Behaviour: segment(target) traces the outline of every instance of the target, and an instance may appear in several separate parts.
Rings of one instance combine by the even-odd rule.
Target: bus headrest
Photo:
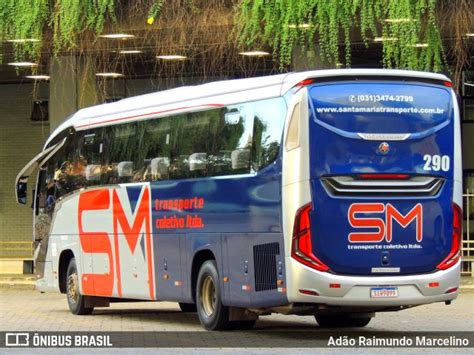
[[[200,152],[198,153],[194,153],[189,156],[189,170],[191,171],[202,170],[206,168],[207,162],[207,153]]]
[[[170,159],[167,157],[158,157],[151,160],[150,165],[151,170],[151,174],[153,178],[162,176],[168,174],[168,172],[170,164]]]
[[[118,176],[121,177],[132,177],[133,173],[133,161],[123,161],[119,163],[118,162],[117,168]]]
[[[90,164],[86,166],[85,171],[85,177],[87,181],[95,181],[100,179],[101,173],[101,165],[94,164]]]

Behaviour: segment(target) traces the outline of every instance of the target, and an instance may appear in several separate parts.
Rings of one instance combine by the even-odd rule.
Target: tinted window
[[[177,139],[174,146],[171,164],[174,178],[188,177],[213,176],[246,173],[250,172],[250,153],[252,138],[253,117],[246,104],[188,114],[179,119],[176,126],[176,135]]]
[[[52,176],[57,183],[58,196],[83,187],[106,184],[153,181],[239,174],[257,171],[274,161],[278,155],[286,110],[283,97],[269,100],[232,105],[225,107],[118,125],[77,132],[55,159],[49,162]],[[50,179],[45,175],[44,187]]]
[[[286,107],[283,97],[261,101],[232,105],[225,107],[114,126],[105,127],[105,151],[107,183],[154,181],[247,173],[261,169],[275,160],[278,154],[286,112]]]
[[[105,159],[105,150],[108,142],[105,135],[105,131],[102,127],[98,129],[90,130],[79,132],[76,136],[75,142],[72,154],[72,158],[68,165],[68,169],[69,175],[75,176],[74,181],[71,181],[76,189],[81,187],[97,185],[107,183],[107,167]]]
[[[168,179],[177,179],[245,173],[250,172],[250,157],[252,141],[253,111],[248,109],[246,104],[235,106],[179,115],[147,121],[137,123],[138,150],[137,155],[137,162],[143,181],[152,181]]]
[[[73,145],[72,132],[70,133],[66,142],[44,165],[40,167],[37,189],[37,208],[36,213],[41,212],[45,212],[49,214],[53,211],[56,203],[61,197],[75,189],[72,182],[75,178],[69,167],[73,159]],[[68,135],[63,135],[61,138],[62,141]],[[53,142],[54,145],[59,142]]]
[[[143,180],[135,176],[140,166],[138,159],[139,152],[138,148],[139,138],[137,135],[137,123],[104,127],[104,163],[105,165],[103,173],[105,176],[104,182],[108,184],[133,182]]]
[[[283,98],[272,99],[259,101],[254,103],[254,118],[253,141],[252,164],[253,168],[257,171],[268,165],[275,160],[278,155],[282,138],[283,127],[287,108]]]

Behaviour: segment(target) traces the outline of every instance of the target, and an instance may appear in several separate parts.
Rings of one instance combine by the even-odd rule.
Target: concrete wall
[[[31,257],[31,252],[27,250],[8,250],[12,248],[26,247],[29,245],[20,243],[12,244],[3,242],[18,241],[28,242],[32,241],[32,210],[30,206],[32,201],[31,192],[28,193],[27,206],[16,204],[14,185],[16,176],[22,167],[35,155],[40,151],[49,132],[49,123],[34,123],[30,119],[33,97],[33,84],[19,84],[0,85],[0,257]],[[42,89],[38,98],[48,98]],[[29,185],[30,190],[34,183],[35,179],[31,179]]]

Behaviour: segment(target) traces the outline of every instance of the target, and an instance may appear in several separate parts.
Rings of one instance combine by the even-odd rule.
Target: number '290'
[[[436,155],[431,155],[427,154],[423,156],[423,160],[425,161],[424,167],[423,169],[427,171],[449,171],[450,167],[450,159],[448,155],[442,155],[444,156]]]

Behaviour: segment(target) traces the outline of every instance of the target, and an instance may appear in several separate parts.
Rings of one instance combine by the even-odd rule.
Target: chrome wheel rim
[[[78,302],[79,295],[78,284],[78,278],[77,273],[74,272],[68,276],[67,283],[67,294],[70,301],[74,304]]]
[[[215,286],[212,278],[209,274],[204,280],[202,284],[202,307],[205,313],[208,317],[212,316],[214,312],[216,307],[217,297]]]

